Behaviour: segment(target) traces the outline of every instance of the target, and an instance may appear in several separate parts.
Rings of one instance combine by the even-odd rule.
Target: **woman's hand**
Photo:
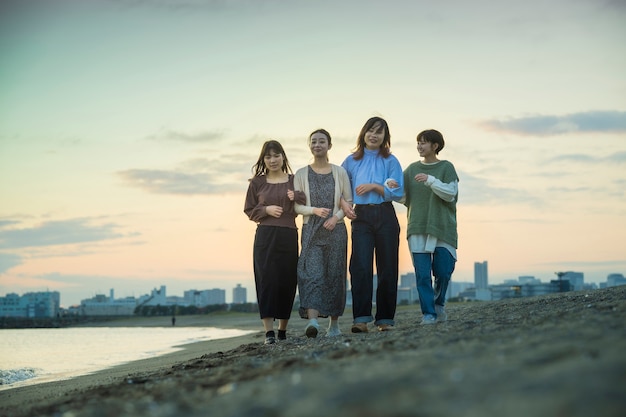
[[[335,227],[337,223],[338,219],[335,215],[332,216],[324,222],[323,227],[328,230],[330,231],[334,230]]]
[[[353,207],[352,203],[345,201],[342,196],[340,201],[340,205],[342,210],[347,218],[351,220],[353,220],[356,218],[356,214]]]
[[[313,209],[313,214],[319,216],[319,217],[324,218],[328,217],[330,213],[330,209],[326,208],[320,208],[316,207],[314,208]]]
[[[417,182],[426,182],[428,179],[428,174],[420,173],[421,174],[417,174],[414,178]]]
[[[288,190],[287,193],[287,197],[288,197],[290,201],[294,201],[295,197],[295,194],[293,190]]]
[[[361,196],[370,191],[374,191],[376,188],[376,184],[367,183],[365,184],[361,184],[356,187],[355,191],[357,195]]]
[[[266,211],[267,215],[277,218],[280,218],[283,212],[283,208],[280,206],[275,205],[271,205],[266,207]]]

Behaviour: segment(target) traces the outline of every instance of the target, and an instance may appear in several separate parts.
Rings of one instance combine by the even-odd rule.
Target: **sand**
[[[456,303],[448,306],[449,321],[421,327],[419,308],[415,306],[400,307],[396,316],[397,324],[392,332],[349,333],[350,317],[340,319],[343,335],[339,337],[308,339],[302,335],[305,321],[293,316],[287,342],[265,347],[259,319],[255,315],[224,316],[217,320],[220,326],[259,329],[249,336],[187,345],[182,351],[156,358],[136,362],[70,380],[0,391],[0,416],[34,416],[78,417],[83,416],[150,416],[154,417],[195,416],[339,416],[346,417],[393,416],[584,416],[623,417],[626,411],[626,286],[599,290],[574,292],[493,302]],[[146,325],[150,320],[133,319],[139,325]],[[186,325],[181,316],[176,325]]]

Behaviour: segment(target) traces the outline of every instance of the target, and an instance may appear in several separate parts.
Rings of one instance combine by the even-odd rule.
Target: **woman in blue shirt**
[[[379,117],[372,117],[365,123],[358,137],[355,151],[344,160],[342,167],[347,171],[351,184],[356,217],[351,222],[352,251],[349,268],[351,279],[351,289],[353,301],[353,333],[368,332],[368,323],[372,321],[373,273],[374,253],[376,257],[377,280],[375,324],[380,331],[390,330],[394,324],[397,296],[399,236],[400,228],[392,201],[399,201],[403,196],[404,192],[402,168],[396,157],[391,155],[389,129],[386,121]]]

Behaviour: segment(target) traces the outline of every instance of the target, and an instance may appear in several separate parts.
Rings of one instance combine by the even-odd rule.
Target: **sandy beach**
[[[340,320],[343,337],[307,339],[302,334],[305,321],[293,315],[287,341],[271,346],[264,346],[260,320],[252,314],[185,320],[184,316],[178,319],[177,326],[195,325],[259,330],[251,335],[188,345],[181,351],[155,358],[135,362],[74,379],[0,391],[0,415],[17,417],[34,416],[78,417],[83,416],[275,416],[477,416],[626,416],[626,290],[624,286],[600,290],[575,292],[491,302],[456,303],[448,305],[449,321],[430,326],[419,326],[420,315],[418,306],[399,307],[394,331],[380,333],[371,326],[368,334],[349,334],[351,319],[348,315]],[[133,318],[117,325],[162,325],[151,319]]]

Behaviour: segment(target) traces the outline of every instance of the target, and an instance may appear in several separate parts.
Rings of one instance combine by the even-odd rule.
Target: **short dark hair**
[[[424,141],[428,142],[432,144],[437,144],[438,146],[436,150],[435,149],[435,154],[437,154],[445,147],[445,142],[442,134],[438,131],[433,129],[428,129],[430,130],[425,130],[421,132],[417,135],[417,141]]]

